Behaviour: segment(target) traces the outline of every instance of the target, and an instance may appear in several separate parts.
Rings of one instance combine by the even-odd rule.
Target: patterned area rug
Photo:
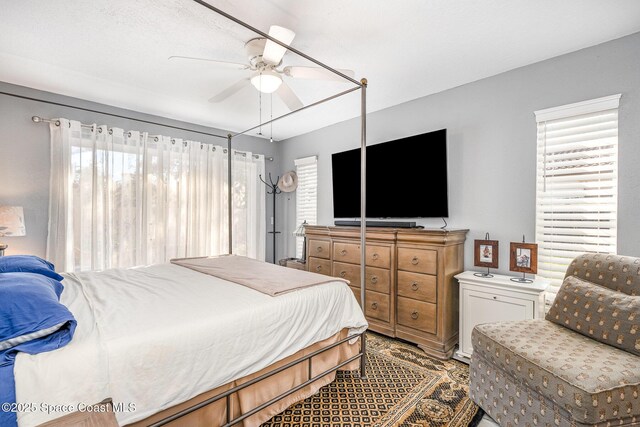
[[[367,377],[364,381],[357,377],[357,372],[338,372],[336,380],[309,398],[292,406],[262,425],[264,427],[365,427],[461,427],[476,426],[482,417],[482,411],[468,397],[468,366],[456,361],[439,361],[428,356],[418,347],[372,333],[367,333]]]

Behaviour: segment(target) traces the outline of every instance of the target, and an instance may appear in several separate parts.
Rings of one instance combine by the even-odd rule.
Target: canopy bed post
[[[361,82],[361,243],[360,278],[361,306],[364,313],[366,304],[365,298],[366,298],[365,286],[366,280],[366,97],[367,79],[362,77]],[[361,334],[361,350],[360,373],[360,378],[366,378],[366,372],[365,368],[366,360],[366,334]]]
[[[232,148],[232,135],[229,133],[227,136],[228,167],[228,231],[228,252],[230,255],[233,254],[233,221],[233,211],[232,188]]]

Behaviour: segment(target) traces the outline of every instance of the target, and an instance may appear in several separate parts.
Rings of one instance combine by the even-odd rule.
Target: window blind
[[[537,275],[550,280],[551,284],[547,291],[547,302],[552,301],[562,282],[568,265],[578,254],[586,252],[615,253],[617,241],[617,189],[618,167],[618,107],[620,95],[598,99],[536,112],[537,128],[536,232],[536,241],[538,245],[538,271]]]
[[[317,222],[317,156],[312,156],[295,160],[296,172],[298,176],[298,185],[296,193],[296,230],[305,220],[308,224],[315,225]],[[296,258],[302,258],[302,252],[304,237],[296,237]]]

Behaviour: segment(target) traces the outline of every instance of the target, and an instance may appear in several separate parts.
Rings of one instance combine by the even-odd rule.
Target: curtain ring
[[[204,144],[201,143],[201,147],[199,148],[203,149],[204,148]]]
[[[127,131],[127,137],[129,137],[129,139],[132,135],[133,134],[129,131],[128,133]]]
[[[108,132],[111,136],[113,134],[113,130],[111,127],[109,130],[108,128]]]
[[[158,137],[154,137],[154,142],[158,142],[159,140],[159,138]]]
[[[175,139],[171,139],[171,144],[174,145],[175,145]]]
[[[98,133],[102,133],[103,131],[103,129],[102,128],[98,128]]]
[[[187,147],[188,146],[188,142],[186,141],[183,142],[184,147]]]

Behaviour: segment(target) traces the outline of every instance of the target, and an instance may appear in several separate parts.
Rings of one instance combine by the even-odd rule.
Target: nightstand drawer
[[[398,248],[398,269],[401,270],[435,275],[437,271],[437,251],[433,250],[408,248]]]
[[[397,288],[398,295],[418,300],[436,303],[437,299],[437,278],[436,276],[410,272],[398,271],[397,274]]]
[[[402,297],[398,297],[398,311],[397,309],[398,324],[434,334],[436,333],[436,316],[437,308],[436,304],[424,302]]]
[[[356,264],[360,264],[360,245],[356,244],[348,243],[335,242],[333,248],[333,260],[336,261]],[[367,245],[365,264],[369,266],[385,268],[390,268],[391,263],[390,248],[385,246],[381,246]]]
[[[330,241],[314,240],[310,239],[308,242],[309,257],[314,257],[326,259],[329,259],[331,254],[330,248],[331,244]]]
[[[312,272],[326,275],[331,276],[331,261],[329,260],[321,259],[313,257],[308,258],[309,271]]]
[[[366,267],[366,278],[365,282],[366,290],[370,290],[382,293],[389,294],[390,292],[390,271],[388,270],[374,267]],[[350,280],[350,285],[354,287],[360,287],[360,266],[358,265],[337,262],[333,262],[333,276]]]
[[[364,309],[365,315],[368,318],[374,318],[388,323],[390,319],[390,296],[376,292],[370,291],[366,291],[366,305]],[[350,287],[360,305],[361,303],[360,296],[360,289],[355,287]]]

